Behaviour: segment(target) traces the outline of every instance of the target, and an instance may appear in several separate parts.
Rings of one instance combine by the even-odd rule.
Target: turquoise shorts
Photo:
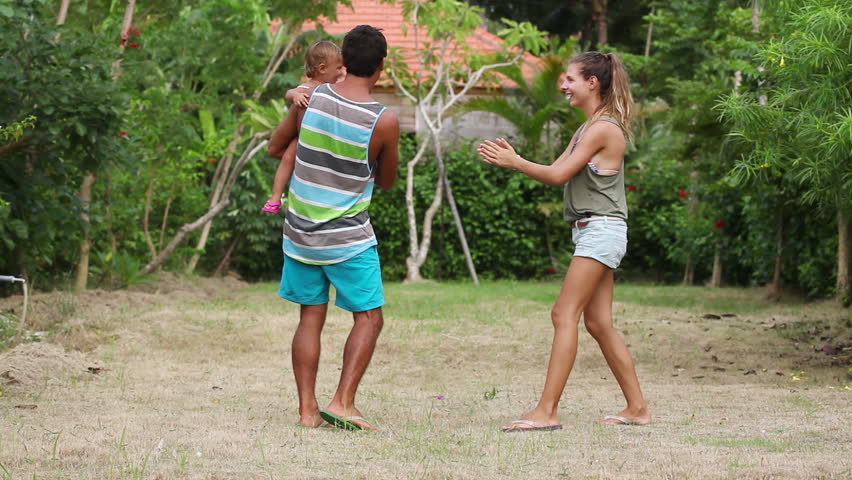
[[[329,302],[329,287],[333,284],[337,292],[335,304],[339,307],[352,312],[360,312],[380,307],[385,304],[380,264],[376,246],[372,247],[343,262],[329,265],[318,265],[302,263],[285,255],[279,295],[283,298],[302,305],[321,305]]]

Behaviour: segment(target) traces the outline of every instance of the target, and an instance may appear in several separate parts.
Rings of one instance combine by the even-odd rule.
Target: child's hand
[[[482,156],[484,161],[491,164],[503,167],[513,168],[520,159],[512,146],[504,138],[497,138],[494,142],[486,140],[478,149],[478,153]]]
[[[306,92],[298,92],[295,97],[293,103],[298,106],[303,108],[307,108],[310,99],[310,95]]]

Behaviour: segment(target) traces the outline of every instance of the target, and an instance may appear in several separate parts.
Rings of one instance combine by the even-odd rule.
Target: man
[[[368,208],[375,183],[387,191],[397,179],[399,124],[397,116],[372,98],[370,93],[382,72],[388,45],[381,31],[368,25],[360,25],[351,30],[344,39],[342,50],[347,76],[342,82],[317,86],[306,110],[291,107],[286,118],[277,128],[270,142],[269,156],[280,158],[289,142],[298,135],[296,163],[290,185],[284,231],[284,265],[279,295],[301,305],[300,322],[293,339],[292,360],[299,395],[300,425],[317,428],[325,421],[337,427],[351,430],[376,429],[365,420],[354,404],[359,383],[369,364],[383,324],[382,307],[384,300],[381,270]],[[341,376],[334,399],[321,411],[314,392],[320,353],[320,336],[326,318],[330,283],[337,289],[335,305],[353,312],[354,325],[345,344]]]

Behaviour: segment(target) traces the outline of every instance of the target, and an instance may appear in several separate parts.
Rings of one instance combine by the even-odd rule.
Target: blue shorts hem
[[[335,305],[340,308],[354,313],[366,311],[370,310],[384,306],[385,302],[383,298],[382,300],[374,302],[368,303],[364,306],[360,306],[355,307],[347,305],[342,302],[338,301],[335,302]]]

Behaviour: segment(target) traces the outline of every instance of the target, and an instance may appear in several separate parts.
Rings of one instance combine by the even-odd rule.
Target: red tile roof
[[[415,72],[423,67],[415,55],[416,44],[413,24],[404,20],[402,6],[396,2],[392,4],[384,3],[379,0],[351,0],[352,7],[339,4],[337,12],[337,20],[333,22],[324,18],[315,23],[311,22],[304,24],[304,30],[317,28],[317,24],[321,24],[326,31],[332,34],[344,34],[358,25],[367,24],[382,29],[390,48],[397,47],[403,48],[408,67]],[[469,44],[473,50],[485,53],[492,53],[501,50],[503,40],[479,26],[469,40]],[[530,78],[541,63],[539,58],[529,53],[525,53],[522,60],[522,69],[526,77]],[[513,82],[506,79],[500,83],[506,87],[515,86]],[[420,27],[420,43],[425,37],[425,28]],[[389,85],[391,80],[383,77],[379,84]],[[407,35],[403,27],[407,23]]]

